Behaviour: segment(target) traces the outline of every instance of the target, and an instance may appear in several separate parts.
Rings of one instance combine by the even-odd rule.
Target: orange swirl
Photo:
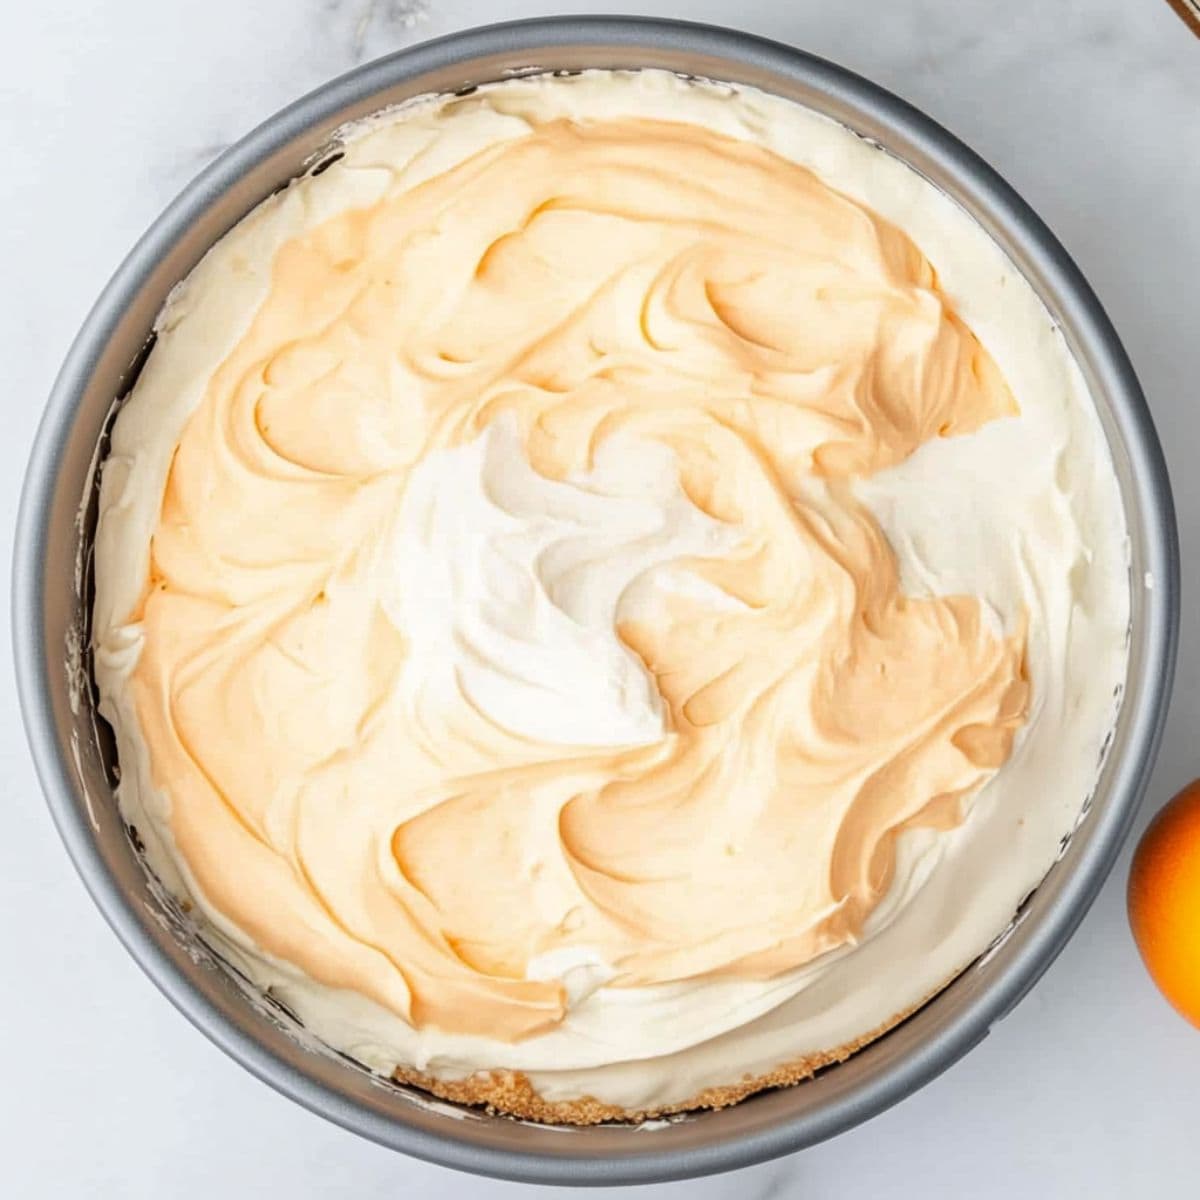
[[[904,234],[770,151],[687,125],[633,120],[545,123],[421,184],[330,220],[277,254],[271,290],[244,338],[216,371],[177,448],[155,536],[133,697],[156,783],[171,799],[170,827],[190,873],[212,904],[265,950],[328,985],[360,991],[417,1025],[516,1041],[562,1021],[567,1001],[560,981],[525,978],[531,959],[569,946],[595,949],[624,988],[719,976],[770,977],[855,940],[889,885],[900,830],[957,825],[964,801],[1004,763],[1028,703],[1023,634],[990,631],[975,598],[905,596],[892,552],[851,482],[901,461],[929,439],[968,432],[1017,409],[993,362],[947,305],[931,267]],[[579,479],[614,433],[668,446],[690,502],[740,532],[732,553],[680,562],[730,603],[672,593],[616,630],[653,680],[664,706],[664,736],[649,746],[585,748],[518,738],[466,697],[453,710],[412,713],[397,700],[410,649],[378,582],[412,471],[431,454],[472,441],[501,416],[515,421],[528,462],[549,479]]]

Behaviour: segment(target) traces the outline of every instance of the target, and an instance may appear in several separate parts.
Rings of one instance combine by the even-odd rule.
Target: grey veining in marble
[[[1162,0],[681,0],[624,5],[625,9],[735,25],[805,47],[855,68],[919,105],[979,150],[1033,203],[1074,254],[1106,304],[1141,374],[1167,449],[1182,527],[1185,599],[1200,590],[1200,43]],[[5,149],[0,199],[0,344],[3,348],[5,437],[0,444],[0,561],[8,562],[19,479],[43,398],[73,331],[118,259],[169,198],[221,148],[288,100],[357,62],[419,39],[499,18],[594,9],[576,0],[64,0],[6,8],[5,66],[0,75],[0,131]],[[0,644],[0,771],[7,812],[0,844],[0,1034],[6,1078],[0,1092],[1,1193],[17,1197],[360,1197],[508,1197],[530,1188],[466,1179],[362,1143],[272,1094],[193,1032],[144,979],[96,914],[61,851],[37,789],[17,721],[6,638]],[[1029,998],[968,1058],[921,1093],[867,1126],[800,1156],[723,1178],[657,1189],[662,1195],[722,1200],[880,1196],[1195,1196],[1200,1176],[1200,1036],[1166,1009],[1139,968],[1123,917],[1126,856],[1070,946]],[[1200,769],[1200,619],[1185,609],[1178,682],[1166,742],[1143,817]]]

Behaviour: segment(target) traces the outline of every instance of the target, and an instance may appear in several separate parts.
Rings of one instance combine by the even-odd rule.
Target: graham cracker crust
[[[549,1101],[540,1095],[523,1072],[504,1070],[481,1072],[458,1081],[442,1080],[406,1067],[397,1067],[392,1076],[397,1082],[416,1087],[440,1099],[482,1109],[493,1115],[506,1115],[540,1123],[584,1126],[617,1121],[635,1123],[685,1112],[725,1108],[765,1089],[791,1086],[811,1078],[819,1069],[845,1060],[901,1023],[930,1000],[940,987],[927,998],[895,1016],[870,1033],[834,1049],[789,1061],[765,1074],[745,1077],[737,1083],[707,1088],[689,1099],[674,1104],[640,1109],[626,1109],[586,1096],[570,1101]]]

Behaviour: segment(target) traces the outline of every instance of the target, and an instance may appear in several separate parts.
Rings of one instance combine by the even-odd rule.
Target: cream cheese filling
[[[325,1040],[381,1070],[407,1064],[451,1079],[496,1066],[523,1070],[548,1100],[590,1096],[631,1109],[659,1106],[856,1040],[922,999],[987,945],[1049,866],[1090,790],[1124,670],[1128,598],[1121,503],[1101,431],[1075,364],[1029,286],[977,225],[904,165],[818,115],[758,93],[661,75],[590,72],[572,79],[525,79],[371,120],[349,139],[344,160],[259,207],[208,254],[162,314],[159,342],[115,427],[97,540],[96,663],[104,710],[118,732],[124,813],[142,832],[152,863]]]

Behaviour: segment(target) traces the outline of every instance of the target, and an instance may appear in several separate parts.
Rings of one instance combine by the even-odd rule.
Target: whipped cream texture
[[[992,941],[1049,866],[1092,786],[1124,670],[1128,601],[1121,502],[1101,431],[1075,364],[1028,285],[970,218],[902,164],[816,114],[754,92],[648,73],[589,72],[571,79],[532,78],[406,106],[353,130],[340,161],[262,204],[214,248],[167,304],[155,348],[113,431],[97,533],[96,674],[122,762],[121,803],[164,881],[193,901],[250,974],[276,989],[321,1037],[372,1066],[458,1079],[498,1068],[523,1072],[542,1097],[648,1111],[863,1040],[927,997]]]

